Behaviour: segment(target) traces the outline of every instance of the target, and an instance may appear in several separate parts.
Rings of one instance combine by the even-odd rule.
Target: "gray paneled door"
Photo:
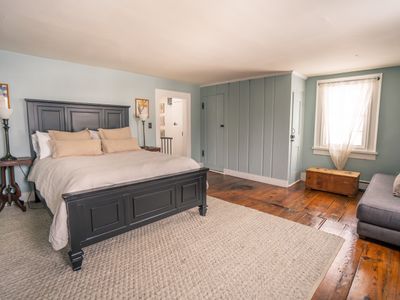
[[[204,165],[209,168],[213,170],[219,171],[223,171],[224,167],[224,127],[225,129],[224,120],[224,95],[220,94],[219,95],[209,96],[205,98],[204,107],[204,126],[205,130],[204,143],[205,141],[204,150]]]
[[[291,131],[290,138],[291,144],[290,163],[290,167],[289,182],[292,183],[300,179],[301,165],[301,154],[300,152],[302,140],[302,130],[301,126],[302,122],[303,102],[303,93],[294,92],[292,93],[291,116]]]

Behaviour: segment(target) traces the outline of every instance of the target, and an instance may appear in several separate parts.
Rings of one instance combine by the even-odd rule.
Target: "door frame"
[[[159,120],[160,106],[161,100],[165,97],[175,98],[182,99],[184,107],[183,109],[184,113],[183,120],[184,125],[183,128],[184,135],[186,135],[186,150],[185,156],[191,158],[191,114],[191,94],[189,93],[177,91],[161,89],[155,89],[155,119],[156,141],[156,146],[161,147],[160,132],[160,124]]]

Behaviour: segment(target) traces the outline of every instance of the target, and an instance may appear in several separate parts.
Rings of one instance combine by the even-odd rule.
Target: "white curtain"
[[[342,170],[346,163],[351,152],[358,143],[363,139],[362,135],[366,120],[366,117],[370,109],[374,86],[376,79],[362,79],[364,80],[345,81],[339,82],[321,83],[319,90],[321,94],[323,119],[322,118],[325,141],[328,147],[331,158],[337,169]]]

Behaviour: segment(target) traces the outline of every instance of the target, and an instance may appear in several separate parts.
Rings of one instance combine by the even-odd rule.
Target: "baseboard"
[[[255,181],[269,184],[282,187],[287,187],[289,186],[288,181],[274,178],[257,175],[228,169],[224,169],[224,174],[227,175]]]
[[[359,189],[362,190],[366,190],[369,184],[369,181],[361,180],[359,182]],[[300,180],[305,181],[306,177],[306,172],[301,172]]]
[[[359,183],[359,189],[362,190],[366,190],[369,184],[369,181],[360,180]]]
[[[20,197],[20,201],[21,200],[25,202],[28,200],[29,201],[33,201],[34,199],[34,197],[33,192],[22,192]]]
[[[203,162],[199,162],[197,163],[201,166],[199,167],[204,167],[204,163]]]
[[[297,180],[292,183],[287,186],[290,187],[303,180],[299,179]]]
[[[301,172],[300,176],[300,180],[303,181],[307,180],[306,179],[306,172]]]

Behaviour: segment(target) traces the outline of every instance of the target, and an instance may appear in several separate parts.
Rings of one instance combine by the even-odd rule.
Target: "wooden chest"
[[[335,193],[350,196],[354,196],[357,194],[358,190],[360,173],[358,172],[346,171],[321,168],[309,168],[306,172],[306,188],[308,188]]]

